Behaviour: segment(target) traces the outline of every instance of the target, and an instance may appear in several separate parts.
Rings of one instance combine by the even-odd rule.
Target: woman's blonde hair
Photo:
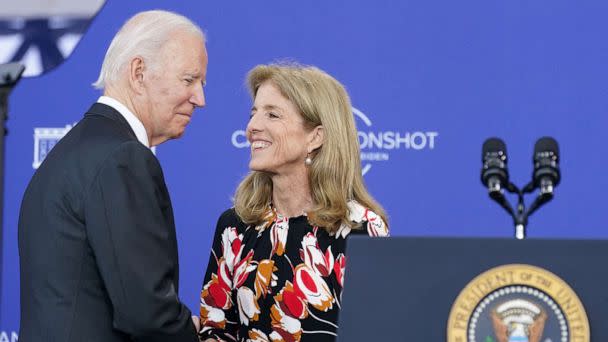
[[[342,223],[354,228],[359,228],[349,218],[347,201],[354,200],[373,211],[387,223],[385,212],[367,191],[361,173],[360,150],[350,99],[344,87],[335,79],[323,71],[313,66],[306,66],[293,64],[280,64],[258,65],[248,73],[247,83],[251,96],[255,98],[257,91],[262,84],[269,82],[276,86],[283,96],[292,102],[304,119],[305,126],[311,128],[321,125],[324,129],[324,144],[314,152],[312,164],[308,166],[309,181],[314,207],[307,214],[308,221],[314,226],[323,227],[331,233],[336,231]],[[247,224],[260,224],[268,219],[269,205],[272,199],[273,185],[269,174],[252,170],[239,185],[235,195],[235,209],[240,218]]]

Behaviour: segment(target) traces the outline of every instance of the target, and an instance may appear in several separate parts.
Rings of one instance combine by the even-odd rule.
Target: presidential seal
[[[448,319],[447,342],[590,342],[589,322],[582,303],[569,285],[553,273],[535,266],[520,264],[512,264],[492,268],[473,279],[460,293],[453,305]]]

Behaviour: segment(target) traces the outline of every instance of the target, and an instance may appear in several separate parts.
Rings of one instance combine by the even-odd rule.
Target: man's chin
[[[176,139],[181,138],[184,134],[186,130],[184,126],[182,129],[177,131],[172,135],[171,139]]]

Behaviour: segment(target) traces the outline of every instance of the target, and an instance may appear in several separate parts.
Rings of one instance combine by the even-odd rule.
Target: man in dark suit
[[[19,245],[21,276],[21,342],[55,341],[59,342],[168,341],[197,341],[195,323],[189,310],[178,298],[178,256],[172,207],[160,164],[149,148],[167,140],[181,136],[195,108],[205,105],[203,89],[207,66],[207,54],[202,30],[186,18],[166,11],[149,11],[138,14],[125,23],[108,48],[96,87],[104,89],[104,94],[88,111],[83,118],[52,150],[32,178],[23,198],[19,221]]]

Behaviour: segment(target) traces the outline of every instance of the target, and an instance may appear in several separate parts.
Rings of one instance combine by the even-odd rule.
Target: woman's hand
[[[200,324],[200,320],[198,316],[192,315],[191,317],[197,333],[199,333],[201,329]]]

